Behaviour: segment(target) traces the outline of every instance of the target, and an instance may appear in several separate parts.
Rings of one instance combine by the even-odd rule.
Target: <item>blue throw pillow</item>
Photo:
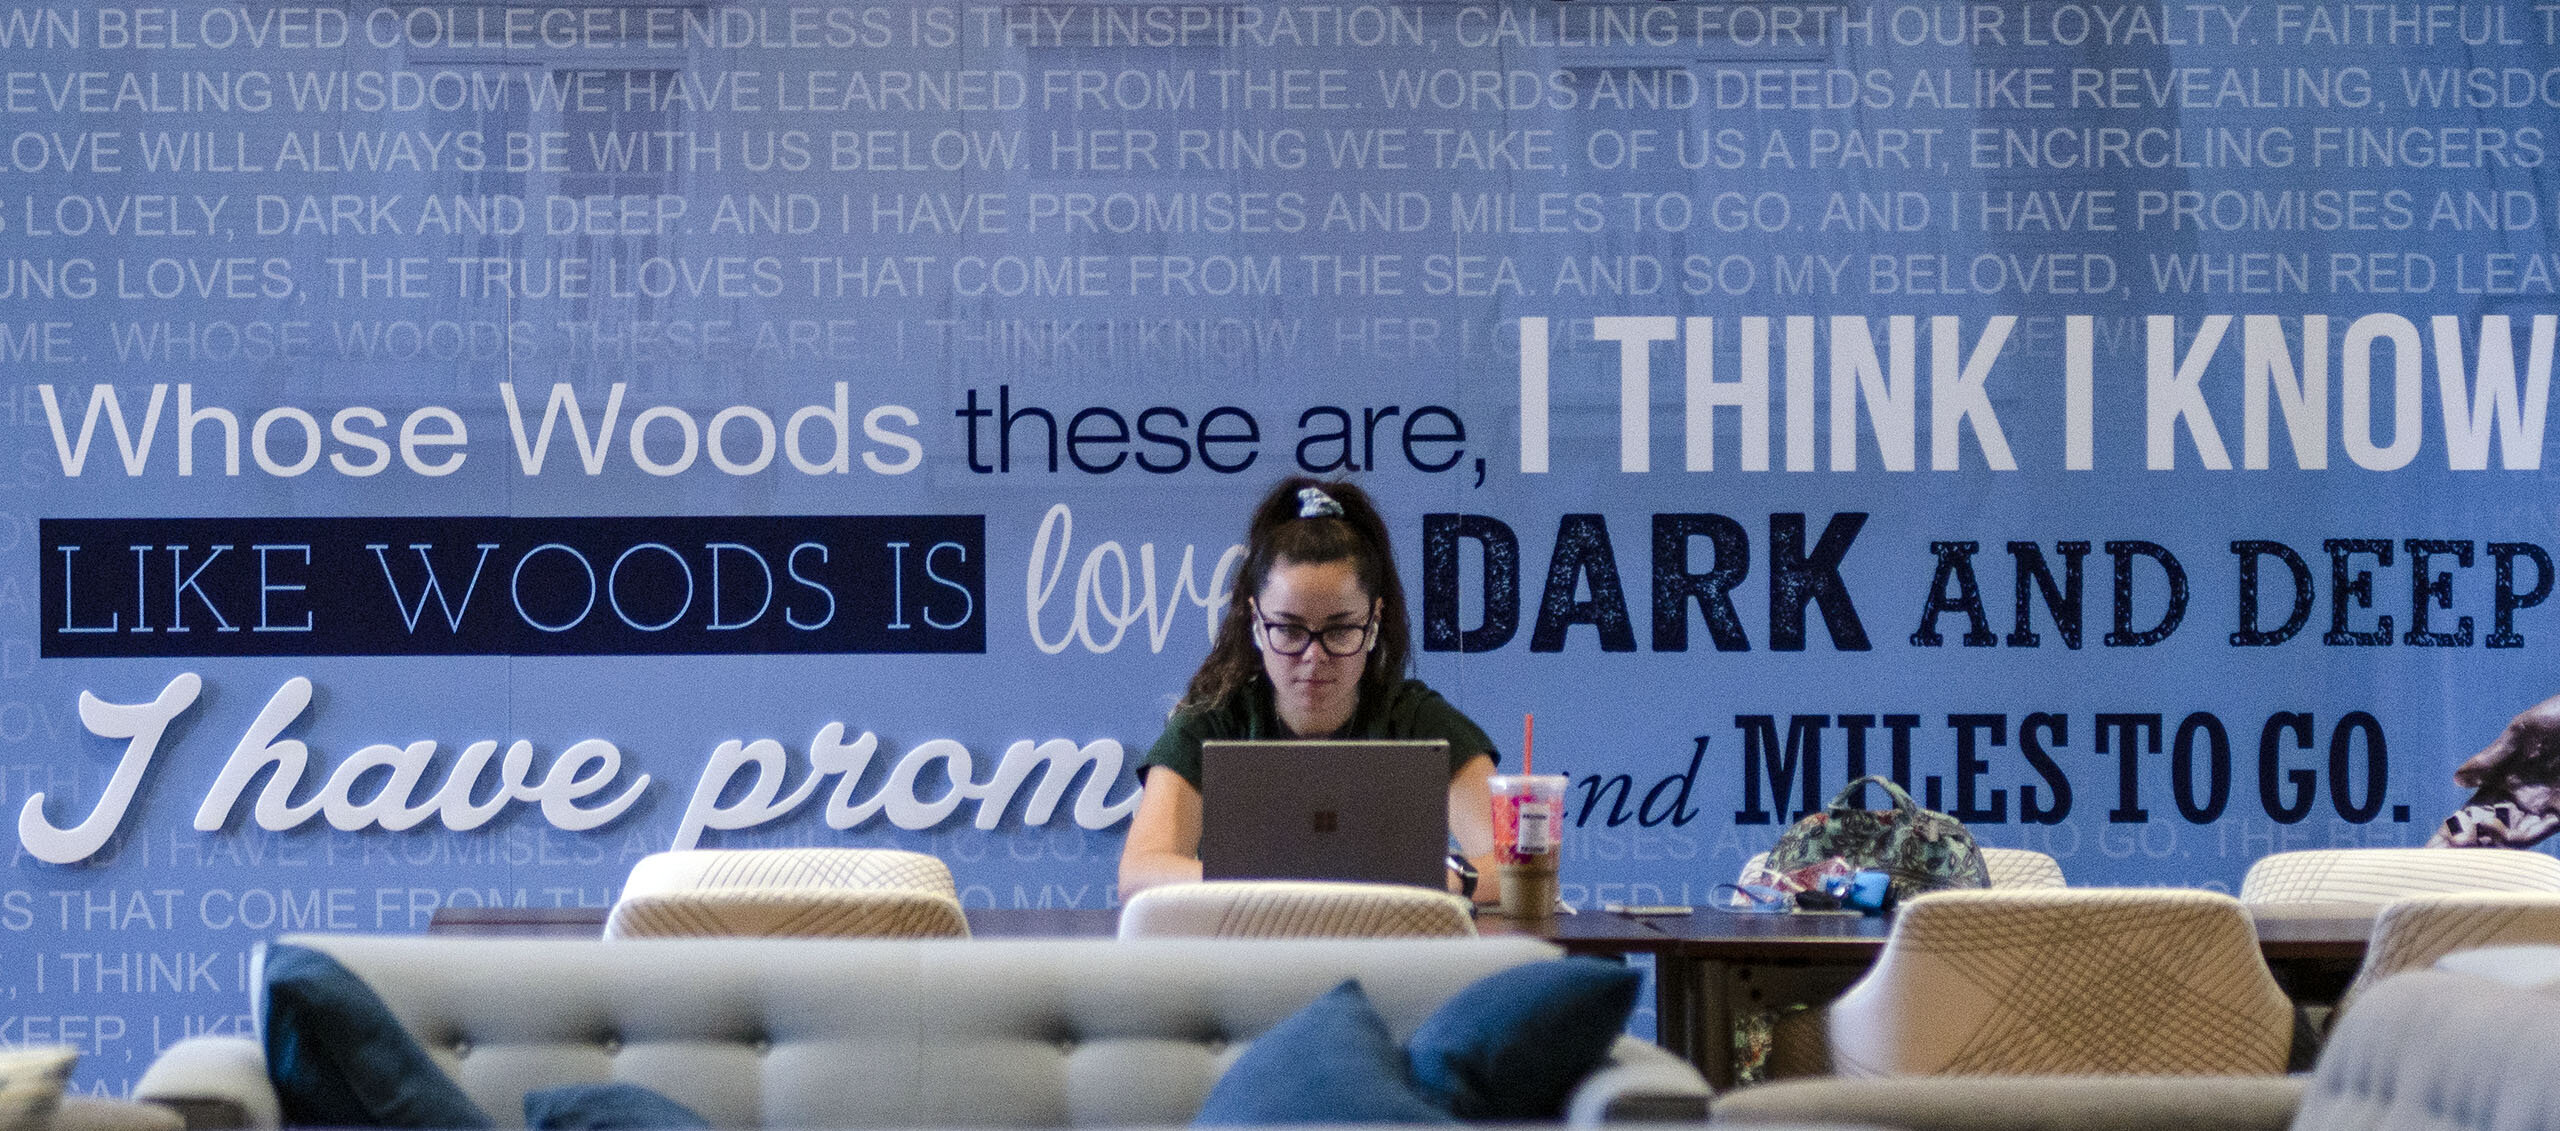
[[[268,947],[265,960],[264,1038],[267,1069],[278,1093],[285,1125],[312,1127],[490,1128],[494,1122],[464,1094],[405,1030],[366,983],[327,954],[297,946],[278,944]]]
[[[1517,966],[1483,978],[1447,1001],[1420,1025],[1408,1045],[1413,1079],[1461,1120],[1548,1121],[1560,1118],[1576,1084],[1603,1063],[1634,1007],[1641,976],[1618,962],[1576,957]]]
[[[651,1089],[631,1083],[604,1083],[561,1086],[529,1092],[524,1097],[525,1120],[532,1131],[708,1131],[710,1124],[691,1109]]]
[[[1450,1123],[1449,1113],[1417,1093],[1409,1079],[1406,1058],[1356,980],[1348,980],[1258,1037],[1216,1083],[1194,1124],[1199,1125],[1398,1123]]]

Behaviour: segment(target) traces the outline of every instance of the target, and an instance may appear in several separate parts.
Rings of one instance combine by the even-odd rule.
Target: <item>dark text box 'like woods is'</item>
[[[984,649],[984,517],[976,515],[842,516],[52,519],[42,520],[42,654],[49,658],[186,656],[755,654],[760,653],[982,653]]]

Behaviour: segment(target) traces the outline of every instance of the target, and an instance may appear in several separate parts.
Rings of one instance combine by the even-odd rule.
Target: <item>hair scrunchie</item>
[[[1298,490],[1299,505],[1298,517],[1302,519],[1321,517],[1340,517],[1344,515],[1343,507],[1329,494],[1317,487],[1306,487]]]

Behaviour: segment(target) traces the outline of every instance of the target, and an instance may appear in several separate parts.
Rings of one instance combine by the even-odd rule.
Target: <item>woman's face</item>
[[[1363,645],[1350,656],[1332,655],[1321,640],[1308,640],[1304,652],[1290,656],[1274,649],[1278,626],[1315,633],[1370,625],[1379,614],[1378,602],[1360,582],[1354,562],[1347,560],[1310,564],[1283,560],[1272,567],[1254,601],[1262,623],[1253,632],[1282,722],[1298,737],[1332,736],[1347,724],[1358,705],[1359,681],[1376,638],[1373,631],[1362,635]]]

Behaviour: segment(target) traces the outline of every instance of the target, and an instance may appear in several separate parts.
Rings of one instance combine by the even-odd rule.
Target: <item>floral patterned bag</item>
[[[1767,870],[1783,875],[1841,860],[1853,871],[1878,870],[1889,874],[1892,900],[1943,888],[1988,887],[1989,881],[1980,850],[1962,823],[1949,815],[1920,807],[1903,789],[1884,776],[1869,775],[1848,783],[1820,812],[1806,816],[1783,833],[1767,856]],[[1853,808],[1851,801],[1861,786],[1872,783],[1883,789],[1893,801],[1893,808],[1879,812]]]

